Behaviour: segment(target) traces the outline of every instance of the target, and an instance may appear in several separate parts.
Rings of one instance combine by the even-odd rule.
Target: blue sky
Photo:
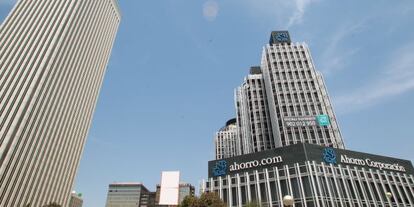
[[[120,0],[122,21],[112,54],[76,180],[75,190],[83,193],[86,207],[96,207],[105,205],[108,184],[115,181],[131,181],[142,182],[152,191],[160,180],[161,170],[180,170],[183,180],[198,186],[200,179],[207,177],[207,161],[214,158],[213,135],[229,119],[235,116],[233,91],[242,81],[250,66],[260,64],[261,51],[272,30],[289,29],[293,41],[306,42],[310,47],[316,67],[323,73],[346,144],[348,149],[414,160],[413,118],[414,86],[414,1],[406,0],[396,1],[374,0],[370,1],[286,0],[138,0]],[[0,20],[3,20],[12,7],[14,0],[0,0]]]

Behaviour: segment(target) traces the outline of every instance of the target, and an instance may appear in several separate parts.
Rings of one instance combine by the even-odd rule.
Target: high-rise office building
[[[67,207],[74,180],[88,132],[110,54],[120,21],[120,13],[116,0],[102,0],[98,1],[82,0],[55,0],[45,1],[19,0],[0,28],[0,206],[9,207],[30,205],[39,206],[53,202]]]
[[[208,179],[201,186],[201,191],[217,193],[228,206],[241,207],[252,203],[261,206],[281,207],[285,206],[302,207],[372,207],[395,206],[414,207],[414,169],[411,161],[389,157],[345,150],[339,129],[322,77],[315,69],[307,46],[303,43],[291,43],[288,31],[272,32],[270,42],[263,50],[261,69],[257,68],[246,78],[244,83],[236,92],[237,124],[243,149],[243,155],[213,160],[208,163]],[[266,129],[262,117],[269,116],[272,131]],[[259,138],[263,131],[272,134],[264,138]],[[274,144],[265,146],[265,142]]]
[[[216,131],[214,142],[215,140],[215,149],[216,147],[215,153],[216,159],[219,159],[226,158],[234,156],[239,155],[241,154],[239,150],[238,143],[238,133],[236,123],[236,119],[230,119],[230,120],[226,122],[226,126],[222,127],[217,133]]]
[[[321,74],[315,70],[309,49],[305,43],[291,43],[290,37],[287,31],[271,32],[270,42],[263,49],[261,65],[272,127],[274,142],[276,147],[280,147],[298,143],[308,143],[344,149],[344,145],[334,112]]]
[[[342,137],[321,74],[315,70],[309,50],[305,43],[291,43],[290,37],[287,31],[271,32],[270,42],[264,47],[262,55],[261,66],[251,67],[250,73],[245,79],[242,85],[236,89],[235,96],[238,137],[237,142],[242,155],[299,143],[309,143],[340,148],[344,148]]]
[[[240,150],[243,154],[252,153],[275,148],[276,144],[275,143],[271,126],[269,111],[263,77],[260,67],[256,66],[250,68],[250,74],[245,79],[242,85],[236,89],[235,98],[237,116],[238,136],[239,134],[238,142],[241,147]]]

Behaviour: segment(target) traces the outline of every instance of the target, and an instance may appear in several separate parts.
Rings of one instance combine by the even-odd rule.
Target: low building
[[[215,192],[230,206],[242,206],[252,202],[258,202],[262,206],[283,207],[283,197],[289,195],[293,197],[295,207],[378,206],[399,206],[410,207],[414,206],[414,170],[411,161],[340,149],[336,149],[317,145],[302,143],[281,148],[219,160],[209,161],[209,179],[202,184],[202,192]]]
[[[179,188],[179,203],[180,205],[182,201],[183,201],[186,196],[195,196],[195,187],[192,185],[188,183],[180,183]]]
[[[150,191],[141,183],[132,183],[126,182],[128,183],[113,183],[109,185],[108,194],[107,196],[106,207],[147,207],[151,205]]]
[[[71,194],[71,195],[69,203],[69,207],[81,207],[83,206],[83,202],[82,195],[81,193],[76,193],[74,190]]]
[[[195,196],[195,187],[192,185],[188,183],[180,183],[179,185],[178,204],[182,204],[181,203],[187,195],[188,196]],[[155,198],[155,202],[156,206],[161,206],[163,205],[159,205],[160,189],[161,189],[160,185],[157,185],[156,187]]]

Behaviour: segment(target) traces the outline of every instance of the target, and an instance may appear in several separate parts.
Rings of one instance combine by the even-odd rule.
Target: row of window
[[[386,181],[361,179],[354,175],[353,177],[347,177],[340,173],[335,177],[325,174],[310,175],[306,173],[307,169],[304,165],[299,168],[293,167],[279,169],[279,180],[274,179],[275,173],[271,171],[268,174],[270,180],[266,180],[263,172],[258,173],[259,181],[255,182],[256,178],[256,174],[250,174],[248,177],[250,181],[248,185],[244,175],[240,175],[240,186],[236,185],[236,177],[231,178],[232,185],[230,187],[226,179],[221,180],[223,185],[222,189],[217,188],[219,185],[218,180],[214,180],[214,191],[220,194],[225,202],[232,203],[234,207],[241,197],[242,204],[245,205],[248,201],[248,196],[253,201],[261,200],[264,206],[272,201],[273,206],[277,205],[281,199],[280,195],[292,195],[295,199],[295,206],[302,206],[304,200],[310,206],[316,206],[316,199],[320,202],[324,203],[328,206],[343,206],[348,206],[355,204],[365,206],[374,206],[374,202],[381,207],[381,201],[387,202],[385,192],[392,192],[391,202],[401,204],[405,203],[405,206],[409,206],[410,201],[414,202],[413,192],[414,188],[413,178],[402,179],[395,183]],[[351,174],[357,174],[362,172],[361,170],[349,169],[351,170],[343,169],[342,171]],[[392,180],[392,176],[388,172],[378,174],[373,172],[373,175],[379,176],[389,176],[388,180]],[[322,169],[322,165],[317,165],[317,169],[321,169],[327,172],[331,172],[331,166],[326,166]],[[207,182],[207,189],[209,189],[211,183]],[[340,168],[336,167],[334,169],[340,172]],[[289,171],[290,176],[284,176]]]
[[[297,51],[288,51],[290,52],[284,51],[285,52],[280,51],[276,52],[272,52],[270,53],[273,60],[279,59],[277,60],[279,60],[283,58],[286,59],[295,59],[306,58],[306,54],[304,50],[298,51],[300,50],[295,50]]]

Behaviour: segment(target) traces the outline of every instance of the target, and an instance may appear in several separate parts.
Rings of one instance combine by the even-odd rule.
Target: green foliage
[[[252,202],[247,203],[245,207],[260,207],[260,204],[259,203],[255,201],[250,201]]]
[[[190,196],[186,196],[182,202],[179,206],[180,207],[226,207],[226,205],[219,197],[216,193],[204,193],[198,198],[199,197]]]
[[[186,196],[183,200],[179,206],[180,207],[193,207],[198,206],[198,198],[193,196]]]
[[[200,207],[223,207],[227,206],[225,204],[219,197],[216,193],[208,192],[209,193],[204,193],[200,196],[199,201],[199,203]]]

